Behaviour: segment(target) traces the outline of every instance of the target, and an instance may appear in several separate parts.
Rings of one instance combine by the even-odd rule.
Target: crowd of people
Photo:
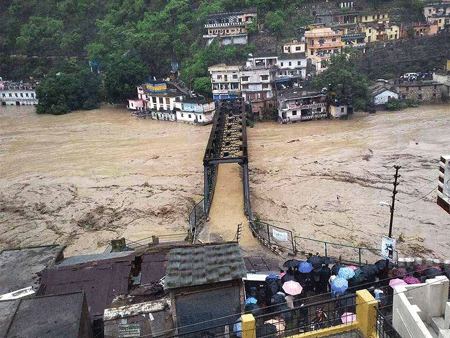
[[[275,335],[283,331],[294,333],[307,331],[350,322],[356,319],[356,310],[355,297],[350,296],[360,289],[368,289],[379,303],[380,307],[386,314],[389,310],[392,300],[393,287],[397,285],[416,284],[439,275],[445,275],[450,279],[450,270],[442,266],[429,266],[423,265],[400,268],[396,267],[388,260],[380,260],[374,264],[368,264],[357,267],[336,262],[329,258],[310,255],[306,261],[300,261],[292,259],[285,262],[279,274],[269,274],[261,285],[246,287],[247,298],[245,302],[245,311],[254,315],[257,321],[257,328],[264,329],[266,334],[271,332]],[[319,305],[313,305],[321,302],[326,305],[326,309]]]

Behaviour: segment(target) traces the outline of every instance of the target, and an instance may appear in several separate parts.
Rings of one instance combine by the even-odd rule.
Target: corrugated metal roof
[[[80,264],[93,261],[100,260],[115,258],[120,257],[124,257],[134,253],[133,252],[127,251],[124,251],[120,252],[114,252],[106,253],[94,254],[86,255],[72,256],[65,259],[57,265],[60,266],[66,266]]]
[[[141,265],[141,283],[142,285],[154,283],[159,282],[160,279],[166,275],[166,269],[168,261],[167,254],[156,253],[154,254],[148,254],[144,256]]]
[[[49,245],[47,246],[40,246],[9,250],[5,250],[0,253],[0,294],[12,292],[29,286],[33,286],[38,283],[38,278],[37,273],[40,273],[44,268],[53,264],[57,261],[62,254],[65,246],[55,245]]]
[[[165,279],[165,288],[169,289],[220,282],[243,278],[246,274],[244,261],[240,253],[238,243],[226,243],[222,244],[207,245],[191,247],[177,248],[170,251],[168,256],[167,275]]]
[[[244,260],[246,268],[248,272],[279,272],[280,268],[280,263],[278,260],[274,259],[269,259],[262,257],[244,257]]]
[[[48,268],[44,270],[41,278],[41,289],[43,294],[48,295],[55,295],[83,290],[85,291],[91,317],[102,317],[104,309],[108,306],[117,295],[128,293],[128,282],[130,274],[132,257],[128,257],[105,260],[101,260],[72,266],[57,266]]]

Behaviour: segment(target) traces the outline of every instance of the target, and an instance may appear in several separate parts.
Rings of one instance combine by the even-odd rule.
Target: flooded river
[[[102,109],[59,116],[38,116],[32,107],[0,107],[0,248],[58,243],[67,245],[66,255],[102,251],[111,239],[123,237],[133,240],[161,234],[186,233],[188,209],[201,198],[203,187],[203,155],[211,128],[170,122],[135,119],[123,108],[105,105]],[[450,137],[448,130],[450,119],[450,106],[424,106],[397,112],[380,112],[374,115],[358,114],[344,121],[325,120],[288,125],[261,123],[248,129],[250,181],[253,210],[262,218],[294,231],[297,235],[338,242],[379,247],[382,235],[388,235],[389,208],[379,206],[379,201],[390,202],[395,164],[402,165],[395,212],[393,235],[403,241],[398,246],[405,255],[419,255],[443,258],[450,258],[450,245],[447,239],[450,225],[450,217],[435,204],[439,155],[449,153]],[[220,210],[215,210],[215,218],[220,219]]]

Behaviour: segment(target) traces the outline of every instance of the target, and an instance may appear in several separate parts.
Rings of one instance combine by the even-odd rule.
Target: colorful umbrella
[[[250,297],[246,299],[244,303],[244,306],[246,306],[250,304],[257,304],[257,299],[253,297]]]
[[[341,316],[341,320],[343,324],[350,323],[356,321],[356,314],[355,314],[351,312],[346,312]]]
[[[343,278],[337,277],[332,281],[331,286],[332,291],[339,292],[344,292],[347,290],[348,286],[348,282],[347,280]]]
[[[396,279],[392,279],[389,281],[389,285],[393,288],[396,286],[403,285],[408,285],[405,281],[401,279],[395,278]]]
[[[421,281],[417,278],[412,276],[406,276],[402,279],[408,284],[419,284],[420,282]]]
[[[353,270],[356,270],[358,268],[356,266],[350,265],[352,266],[349,266],[347,267]]]
[[[283,284],[282,288],[287,294],[292,295],[297,295],[301,293],[303,288],[302,287],[299,282],[293,281],[288,281]]]
[[[240,318],[239,321],[234,324],[233,327],[233,332],[236,336],[237,337],[241,338],[242,336],[242,323]]]
[[[313,269],[313,267],[311,263],[304,261],[299,264],[298,271],[302,273],[308,273],[312,271]]]
[[[407,274],[407,272],[405,268],[395,268],[390,271],[389,276],[395,278],[402,278],[406,276]]]
[[[338,276],[339,277],[343,278],[347,280],[355,276],[355,272],[351,269],[348,267],[342,267],[339,269]]]
[[[360,283],[364,280],[364,275],[360,269],[358,268],[355,270],[354,271],[355,275],[351,278],[352,282],[357,284]]]

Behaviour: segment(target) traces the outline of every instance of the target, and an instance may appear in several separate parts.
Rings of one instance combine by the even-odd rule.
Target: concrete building
[[[283,44],[283,53],[287,54],[296,53],[306,53],[306,43],[305,41],[301,41],[293,40],[292,42],[288,42]]]
[[[207,124],[212,123],[215,111],[215,100],[207,100],[202,98],[192,97],[188,97],[180,101],[175,103],[176,107],[176,119],[177,121],[195,124]]]
[[[380,13],[376,14],[360,14],[357,19],[357,22],[364,24],[367,23],[372,23],[389,22],[389,15],[386,13]]]
[[[423,9],[423,13],[428,23],[432,23],[437,25],[437,31],[442,31],[445,27],[450,25],[450,2],[438,2],[436,3],[429,3],[424,5]]]
[[[209,67],[208,70],[211,76],[212,90],[214,100],[226,99],[231,98],[240,97],[241,93],[240,78],[240,72],[244,65],[232,65],[228,66],[225,64],[219,64]]]
[[[399,95],[395,92],[383,87],[372,88],[372,102],[376,105],[382,105],[386,104],[389,100],[393,99],[397,99],[398,101]]]
[[[305,37],[307,44],[307,56],[312,60],[312,64],[316,65],[316,73],[319,73],[326,69],[325,61],[329,60],[332,54],[340,53],[344,44],[341,40],[342,32],[334,30],[328,27],[322,27],[318,28],[314,28],[310,30],[305,32]]]
[[[281,55],[278,59],[277,65],[277,69],[275,75],[275,81],[280,82],[291,80],[298,82],[305,79],[306,77],[307,59],[305,53],[291,53]]]
[[[0,99],[1,105],[37,105],[38,101],[35,89],[37,84],[31,83],[21,83],[5,81],[0,81]]]
[[[394,40],[399,39],[401,35],[399,26],[392,24],[388,22],[384,22],[382,23],[374,23],[366,24],[361,27],[361,33],[366,35],[365,40],[366,43],[379,42]]]
[[[448,302],[449,279],[444,276],[438,276],[432,279],[427,279],[425,283],[418,284],[397,286],[394,288],[392,325],[402,338],[431,338],[436,337],[443,338],[450,337],[450,302]]]
[[[348,115],[349,111],[349,108],[347,104],[337,102],[329,105],[329,110],[330,116],[334,117],[335,118],[341,118]]]
[[[248,40],[248,34],[247,25],[257,21],[257,11],[255,7],[238,12],[226,13],[221,13],[208,16],[206,20],[205,29],[207,30],[207,34],[202,36],[207,40],[207,44],[210,44],[215,38],[220,39],[220,43],[224,45],[231,44],[247,44]]]
[[[414,81],[412,82],[404,82],[400,83],[395,86],[395,91],[399,94],[399,98],[403,100],[408,99],[415,101],[422,102],[438,102],[442,101],[442,84],[434,81]]]
[[[281,92],[279,92],[277,97],[278,119],[279,123],[287,123],[301,121],[324,118],[327,117],[327,108],[326,95],[323,93],[297,88],[292,88]]]

